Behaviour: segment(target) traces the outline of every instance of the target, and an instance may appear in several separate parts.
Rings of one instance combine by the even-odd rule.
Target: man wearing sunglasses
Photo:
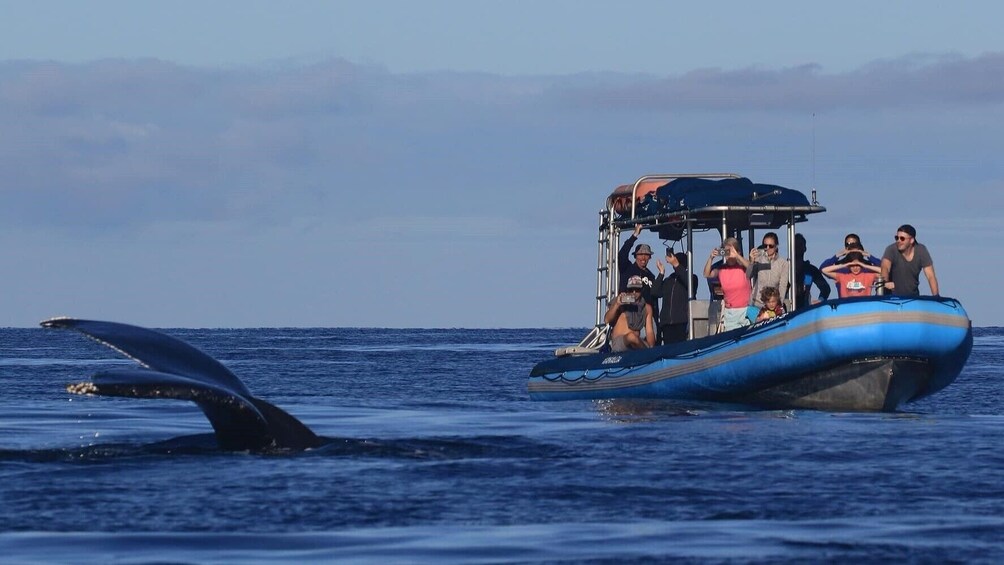
[[[881,263],[881,273],[886,289],[890,290],[892,294],[900,296],[919,296],[919,275],[922,270],[928,281],[932,295],[939,296],[939,288],[932,259],[925,245],[916,241],[916,232],[913,226],[906,224],[899,227],[894,238],[894,243],[886,247]]]
[[[653,311],[651,305],[645,302],[641,292],[644,286],[641,276],[633,275],[627,281],[625,291],[620,293],[610,302],[605,317],[605,322],[612,326],[610,337],[611,352],[622,352],[631,349],[643,349],[653,347],[656,343],[656,334]],[[645,338],[640,337],[643,329],[645,333]]]

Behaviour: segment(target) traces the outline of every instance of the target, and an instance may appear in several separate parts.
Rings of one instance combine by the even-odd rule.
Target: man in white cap
[[[619,293],[609,305],[605,317],[605,322],[612,326],[610,337],[611,351],[616,352],[653,347],[656,342],[656,337],[653,311],[651,305],[645,302],[642,297],[643,283],[641,277],[636,275],[629,277],[625,292]],[[641,335],[643,328],[645,332],[644,340]]]

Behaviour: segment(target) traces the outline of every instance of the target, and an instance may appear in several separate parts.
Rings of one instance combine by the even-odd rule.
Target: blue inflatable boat
[[[657,398],[689,401],[738,403],[773,408],[803,408],[864,411],[893,410],[902,404],[932,394],[956,380],[972,350],[972,326],[962,306],[954,299],[929,297],[909,298],[879,296],[826,302],[751,326],[695,340],[643,350],[562,357],[540,363],[532,371],[528,387],[532,400],[631,398]]]
[[[789,243],[795,239],[795,224],[806,220],[806,215],[826,210],[797,191],[771,185],[757,185],[734,175],[661,175],[642,177],[634,186],[650,184],[653,178],[667,181],[666,185],[647,193],[643,200],[624,202],[624,190],[609,199],[600,224],[596,327],[578,345],[557,349],[555,358],[535,365],[527,387],[532,400],[553,400],[630,398],[738,404],[769,408],[803,408],[842,411],[893,411],[905,403],[933,394],[953,382],[961,372],[972,349],[972,324],[959,301],[942,297],[905,297],[881,295],[825,301],[796,310],[794,288],[788,295],[789,313],[742,328],[720,333],[717,301],[690,299],[690,339],[680,343],[614,353],[607,342],[610,328],[601,321],[606,302],[616,297],[617,245],[620,229],[640,224],[669,241],[684,242],[692,266],[693,233],[715,229],[723,237],[747,237],[754,242],[756,228],[787,229]]]

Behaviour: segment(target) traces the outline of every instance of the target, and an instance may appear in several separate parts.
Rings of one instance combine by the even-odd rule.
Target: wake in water
[[[0,462],[8,461],[34,463],[92,463],[146,457],[171,456],[228,456],[237,454],[310,458],[315,457],[346,457],[427,461],[432,460],[501,459],[528,459],[561,457],[562,450],[559,446],[519,436],[487,436],[464,438],[365,439],[328,437],[320,447],[307,450],[278,449],[254,452],[236,452],[220,450],[215,434],[195,434],[147,444],[121,442],[68,448],[14,450],[0,448]]]

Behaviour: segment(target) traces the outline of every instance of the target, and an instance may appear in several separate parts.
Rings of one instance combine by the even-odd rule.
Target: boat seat
[[[601,348],[594,348],[578,346],[567,346],[555,350],[555,356],[558,357],[585,355],[595,354],[600,352]]]

